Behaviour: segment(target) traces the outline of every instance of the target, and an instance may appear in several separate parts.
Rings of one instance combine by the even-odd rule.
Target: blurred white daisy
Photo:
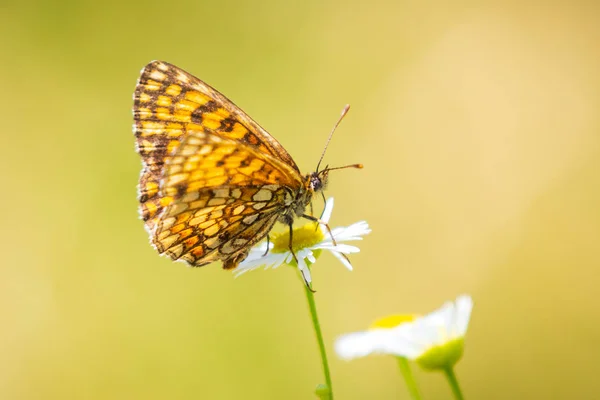
[[[335,343],[335,350],[340,357],[347,360],[372,354],[385,354],[408,358],[415,361],[425,369],[449,369],[462,357],[464,346],[464,340],[467,330],[473,305],[471,297],[467,295],[461,295],[453,302],[447,302],[440,309],[419,318],[412,315],[401,316],[397,315],[386,317],[379,320],[367,331],[346,334],[337,339]]]
[[[298,267],[307,283],[311,283],[310,267],[320,255],[323,249],[329,251],[348,269],[352,271],[352,266],[347,258],[348,254],[356,253],[360,251],[358,247],[343,243],[354,240],[362,240],[362,236],[372,232],[365,220],[346,227],[333,228],[330,234],[324,225],[315,222],[311,222],[301,227],[293,229],[292,238],[292,248],[298,260]],[[276,268],[283,264],[296,265],[294,257],[289,248],[289,231],[271,235],[268,253],[266,241],[251,249],[247,258],[235,269],[236,277],[250,270],[264,266],[266,268]],[[328,224],[332,214],[334,202],[332,197],[326,201],[325,209],[320,219],[323,223]]]

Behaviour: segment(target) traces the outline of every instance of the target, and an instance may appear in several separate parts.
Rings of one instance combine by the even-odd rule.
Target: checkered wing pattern
[[[156,249],[172,258],[198,266],[222,259],[225,268],[233,268],[245,258],[250,248],[267,234],[295,193],[303,188],[302,177],[293,159],[279,143],[240,109],[216,90],[181,69],[165,62],[156,61],[149,64],[143,69],[134,94],[134,131],[143,165],[139,186],[140,213]]]

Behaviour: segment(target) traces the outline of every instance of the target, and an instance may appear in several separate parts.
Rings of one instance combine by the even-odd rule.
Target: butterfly
[[[143,166],[138,187],[139,210],[152,244],[159,253],[194,266],[201,266],[220,260],[225,269],[233,269],[246,258],[252,246],[263,239],[277,221],[289,226],[290,232],[295,219],[301,217],[320,221],[305,212],[315,193],[321,192],[327,185],[329,170],[349,167],[362,168],[360,164],[319,170],[320,161],[315,172],[303,175],[290,155],[278,141],[226,97],[199,79],[174,65],[161,61],[153,61],[143,68],[134,92],[134,131],[137,151],[141,157]]]

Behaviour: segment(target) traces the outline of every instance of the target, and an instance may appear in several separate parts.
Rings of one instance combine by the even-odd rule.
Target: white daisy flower
[[[352,271],[352,266],[345,255],[360,252],[358,247],[343,243],[354,240],[362,240],[362,236],[372,232],[365,220],[346,227],[333,228],[330,234],[324,225],[312,222],[298,228],[293,229],[292,240],[292,247],[298,261],[298,267],[307,283],[311,284],[311,278],[309,266],[315,263],[323,249],[329,251],[348,269]],[[250,270],[264,266],[266,268],[276,268],[283,264],[296,265],[294,257],[289,248],[289,231],[272,235],[267,252],[267,241],[251,249],[247,258],[235,269],[236,277]],[[332,213],[334,202],[333,198],[329,198],[326,202],[325,208],[320,220],[328,225]]]
[[[473,305],[471,297],[467,295],[461,295],[453,302],[447,302],[439,309],[422,317],[394,315],[380,319],[367,331],[346,334],[337,339],[335,343],[335,350],[340,357],[347,360],[372,354],[385,354],[408,358],[415,361],[425,369],[444,369],[452,367],[463,356],[464,340],[467,330]]]

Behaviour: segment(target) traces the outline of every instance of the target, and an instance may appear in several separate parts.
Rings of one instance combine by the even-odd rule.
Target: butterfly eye
[[[326,180],[326,174],[323,174],[323,179],[320,175],[323,173],[314,173],[311,175],[310,182],[310,187],[313,191],[317,192],[323,190]]]

